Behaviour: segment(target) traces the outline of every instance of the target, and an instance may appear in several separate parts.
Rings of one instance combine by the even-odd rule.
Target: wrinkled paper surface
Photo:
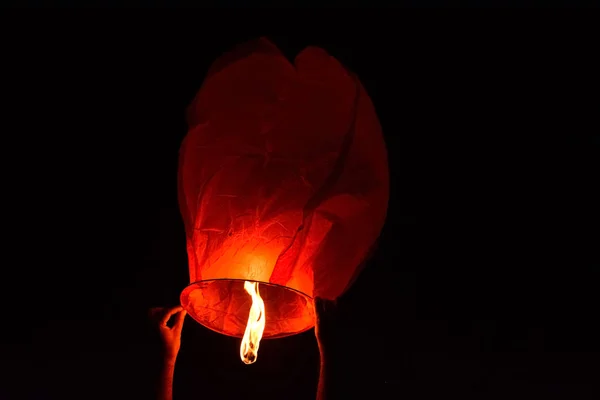
[[[255,280],[280,286],[258,285],[265,302],[267,320],[264,337],[280,337],[304,331],[315,325],[311,297],[338,298],[353,280],[365,256],[377,238],[384,223],[389,191],[387,156],[380,126],[372,104],[360,81],[321,48],[307,47],[291,64],[268,39],[260,39],[241,46],[216,61],[188,110],[189,131],[180,148],[179,183],[179,200],[186,231],[191,285],[182,292],[181,301],[191,316],[202,324],[221,333],[242,337],[250,305],[250,297],[243,289],[243,280]]]

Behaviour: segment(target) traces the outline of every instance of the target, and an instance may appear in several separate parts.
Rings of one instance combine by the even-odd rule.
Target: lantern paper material
[[[308,47],[297,56],[293,65],[269,40],[260,39],[241,46],[215,61],[188,111],[189,130],[180,149],[179,180],[179,200],[187,236],[190,282],[181,295],[181,304],[198,323],[223,334],[243,337],[251,301],[243,287],[246,280],[259,281],[267,320],[263,338],[281,337],[302,332],[314,326],[313,296],[335,299],[351,284],[363,260],[379,234],[385,219],[389,188],[387,154],[378,119],[370,99],[359,81],[336,60],[320,48]]]

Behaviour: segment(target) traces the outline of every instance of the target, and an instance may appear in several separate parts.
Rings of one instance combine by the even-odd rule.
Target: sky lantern
[[[179,202],[186,229],[190,283],[181,294],[181,304],[198,323],[222,334],[242,338],[239,357],[247,364],[255,362],[261,338],[278,338],[300,333],[314,326],[313,297],[336,299],[347,289],[359,272],[359,267],[377,238],[385,220],[389,191],[387,154],[379,123],[372,102],[357,78],[321,48],[309,47],[300,52],[292,63],[267,39],[263,38],[243,44],[215,61],[187,112],[189,130],[181,146],[179,166]]]

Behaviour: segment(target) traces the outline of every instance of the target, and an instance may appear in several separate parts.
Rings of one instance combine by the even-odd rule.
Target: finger
[[[160,323],[162,326],[166,326],[168,324],[167,323],[172,315],[183,310],[184,309],[180,306],[176,306],[168,310],[163,317]]]
[[[324,315],[327,311],[327,300],[324,299],[319,297],[315,297],[314,302],[315,313],[318,318]]]
[[[320,309],[320,308],[322,305],[322,298],[318,297],[315,297],[313,300],[313,302],[315,310]]]
[[[176,335],[181,335],[182,330],[183,328],[185,316],[187,314],[182,313],[182,315],[180,318],[178,315],[178,319],[175,326],[172,329]]]
[[[316,322],[318,323],[321,321],[330,320],[334,319],[337,312],[337,299],[333,300],[326,299],[320,298],[315,298],[315,312]]]
[[[174,325],[174,329],[181,331],[184,321],[186,314],[187,314],[185,310],[182,310],[178,313],[176,321]]]

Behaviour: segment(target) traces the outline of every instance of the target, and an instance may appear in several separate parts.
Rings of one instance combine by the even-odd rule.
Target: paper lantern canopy
[[[310,46],[297,55],[293,64],[268,40],[260,39],[241,46],[215,61],[188,111],[189,130],[180,149],[179,180],[179,200],[187,237],[190,283],[181,294],[181,304],[197,322],[222,334],[239,337],[244,334],[251,300],[244,288],[244,281],[258,281],[267,319],[263,338],[277,338],[302,332],[314,326],[313,296],[335,299],[344,292],[356,276],[363,260],[378,236],[385,220],[389,189],[387,154],[378,119],[371,101],[358,79],[322,49]]]

